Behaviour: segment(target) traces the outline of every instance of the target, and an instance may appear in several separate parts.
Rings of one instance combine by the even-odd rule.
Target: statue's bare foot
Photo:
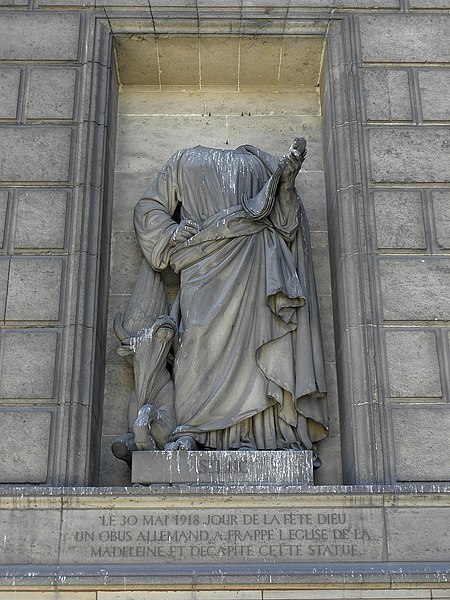
[[[196,441],[190,436],[182,436],[173,442],[169,442],[169,443],[165,445],[165,450],[171,451],[176,450],[174,451],[183,450],[187,451],[190,450],[197,450],[198,448]]]

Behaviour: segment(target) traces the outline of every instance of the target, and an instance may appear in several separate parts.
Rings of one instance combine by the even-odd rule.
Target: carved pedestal
[[[176,484],[247,485],[251,486],[260,485],[270,486],[313,485],[313,453],[309,451],[241,451],[156,451],[134,452],[132,462],[132,483],[145,484]]]

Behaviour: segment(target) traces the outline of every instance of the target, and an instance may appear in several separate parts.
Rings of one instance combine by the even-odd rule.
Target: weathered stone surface
[[[380,560],[382,553],[382,512],[376,508],[357,511],[339,508],[273,507],[268,502],[265,508],[248,505],[244,508],[204,506],[200,509],[185,507],[181,510],[91,510],[69,510],[63,515],[61,557],[61,564],[100,564],[109,563],[162,565],[166,564],[191,565],[196,563],[221,565],[226,564],[275,562],[283,564],[339,561]]]
[[[308,217],[308,221],[311,232],[318,231],[327,231],[326,193],[325,190],[325,180],[323,171],[305,171],[297,181],[297,187],[303,204]]]
[[[0,5],[1,6],[9,7],[28,6],[28,1],[26,0],[1,0]]]
[[[429,8],[433,9],[444,8],[449,8],[450,6],[449,0],[409,0],[410,8]]]
[[[134,381],[132,369],[130,365],[124,361],[117,364],[107,364],[105,371],[105,385],[103,409],[103,414],[102,431],[104,435],[113,435],[117,436],[122,433],[124,424],[128,422],[128,402],[131,391],[134,386]]]
[[[5,244],[5,237],[6,221],[8,205],[8,190],[0,190],[0,248],[3,248]]]
[[[101,448],[101,459],[99,481],[99,485],[118,486],[126,486],[130,484],[130,470],[125,462],[116,458],[111,451],[111,446],[121,432],[117,432],[112,435],[102,435]]]
[[[111,273],[111,283],[110,285],[112,294],[124,294],[131,293],[137,278],[142,260],[142,255],[135,237],[134,232],[125,233],[123,232],[114,232],[112,238],[112,251],[110,271]]]
[[[226,117],[195,117],[176,116],[168,117],[164,116],[152,117],[128,117],[121,116],[118,122],[118,138],[116,160],[116,171],[135,171],[146,172],[155,169],[157,173],[161,165],[161,157],[168,158],[178,150],[183,148],[187,148],[200,144],[217,147],[226,147]],[[171,136],[166,135],[168,130],[172,132]]]
[[[264,127],[255,125],[255,120],[251,117],[245,116],[241,117],[231,116],[227,119],[228,125],[228,140],[230,149],[245,144],[252,144],[279,157],[282,153],[281,149],[285,147],[287,140],[293,139],[298,136],[304,136],[308,142],[308,155],[302,167],[301,179],[307,171],[323,171],[323,161],[320,117],[286,115],[285,116],[268,116],[264,118]]]
[[[75,88],[77,72],[74,68],[66,68],[56,67],[38,68],[34,67],[30,73],[30,87],[27,106],[27,119],[73,119]]]
[[[360,17],[361,42],[362,46],[362,60],[371,62],[450,62],[450,47],[446,44],[442,44],[442,40],[450,38],[450,22],[446,15],[433,14],[423,15],[364,15]]]
[[[0,133],[2,141],[0,148],[0,164],[2,164],[2,173],[1,177],[3,181],[22,181],[26,182],[35,181],[48,181],[63,182],[69,180],[70,154],[70,149],[72,133],[71,129],[66,127],[2,127]]]
[[[366,104],[366,115],[368,120],[383,121],[411,120],[412,117],[408,75],[407,70],[391,69],[365,69],[363,73],[364,89]]]
[[[263,592],[260,590],[209,590],[195,590],[195,600],[263,600]],[[177,590],[176,592],[170,591],[146,592],[133,592],[133,596],[130,596],[129,600],[194,600],[191,591],[185,591]],[[94,600],[125,600],[121,592],[104,592],[98,591],[98,597]],[[285,596],[285,592],[282,592],[275,600],[287,600],[294,596]],[[17,600],[13,598],[7,599],[5,600]],[[296,600],[300,599],[299,595]]]
[[[45,248],[60,249],[64,248],[66,215],[68,208],[68,190],[49,189],[33,189],[31,190],[20,190],[18,197],[15,238],[14,236],[14,244],[16,248]]]
[[[17,483],[45,483],[47,479],[48,450],[50,437],[51,412],[40,410],[2,409],[0,413],[0,450],[2,457],[0,464],[0,482]],[[26,552],[22,542],[14,551],[21,554]],[[8,556],[8,560],[12,561],[12,556]],[[30,546],[30,540],[26,545]]]
[[[60,515],[58,503],[49,501],[41,503],[38,498],[35,510],[0,510],[0,520],[3,531],[7,532],[4,551],[0,557],[0,564],[21,564],[36,565],[40,563],[51,564],[57,562],[60,526]],[[18,591],[18,599],[25,600],[25,592]],[[9,592],[2,592],[2,600]]]
[[[84,9],[86,8],[95,6],[95,0],[38,0],[39,7],[53,7],[51,8],[62,6],[60,7],[67,8],[68,6],[73,7],[79,7]],[[137,3],[140,0],[136,0]]]
[[[325,42],[325,37],[320,36],[308,37],[304,37],[300,35],[295,37],[286,36],[282,41],[279,67],[278,90],[306,87],[313,89],[317,84],[320,72],[321,64]],[[241,78],[240,84],[246,83]]]
[[[398,481],[436,481],[450,478],[450,467],[448,463],[448,457],[450,453],[450,439],[448,435],[450,424],[450,410],[446,407],[441,405],[432,407],[419,407],[397,408],[391,411],[394,432],[396,473]],[[429,530],[424,539],[429,548],[433,560],[445,560],[444,554],[449,555],[450,550],[449,545],[450,541],[443,545],[435,543],[439,536],[437,529],[439,520],[434,521],[433,511],[429,511],[423,525]],[[412,549],[418,537],[403,532],[403,543]],[[403,554],[400,559],[401,547],[397,547],[394,551],[397,560],[413,560],[412,556]]]
[[[52,398],[54,393],[54,377],[57,343],[57,333],[50,331],[20,330],[4,330],[0,333],[2,341],[3,351],[0,382],[0,398]]]
[[[247,33],[242,29],[240,36],[162,36],[142,35],[138,37],[122,36],[117,38],[119,72],[122,84],[152,85],[156,88],[169,89],[179,86],[183,91],[194,92],[212,87],[233,90],[261,90],[274,91],[299,88],[303,86],[314,88],[318,80],[324,40],[324,36],[287,36],[283,38],[278,35],[253,36],[254,30],[251,24]],[[120,0],[115,0],[109,4],[119,4]]]
[[[312,453],[307,451],[247,451],[174,451],[134,452],[132,466],[132,483],[149,484],[160,483],[179,484],[177,483],[223,485],[274,485],[278,486],[291,485],[311,485],[313,481]]]
[[[117,232],[121,231],[130,234],[133,232],[133,213],[136,202],[144,193],[157,174],[157,171],[148,174],[144,172],[115,172],[114,189],[113,216],[113,231]]]
[[[390,395],[394,398],[416,397],[414,398],[441,397],[442,393],[440,379],[440,374],[435,335],[433,331],[396,330],[392,331],[387,330],[385,334],[387,351]]]
[[[450,120],[450,106],[447,100],[450,96],[450,70],[446,69],[434,70],[418,70],[418,74],[420,93],[422,101],[422,113],[425,120]]]
[[[317,292],[320,295],[331,295],[331,285],[330,266],[328,248],[326,247],[313,247],[312,253],[314,264]]]
[[[376,221],[378,248],[426,248],[426,244],[421,197],[420,191],[385,190],[373,192]]]
[[[439,535],[439,543],[436,543],[436,534],[447,518],[447,512],[445,508],[436,508],[430,511],[421,519],[415,519],[410,508],[393,508],[386,511],[387,526],[390,532],[390,547],[392,560],[408,560],[412,561],[416,560],[415,553],[417,541],[420,538],[422,547],[427,548],[427,552],[431,560],[437,561],[441,560],[446,561],[450,551],[450,543]],[[411,520],[418,521],[414,525],[414,535],[410,535],[412,526]]]
[[[374,182],[444,182],[450,178],[450,153],[448,149],[448,141],[450,134],[450,129],[446,127],[428,127],[412,128],[400,127],[394,128],[374,128],[368,130],[372,177]]]
[[[228,86],[232,89],[237,89],[238,81],[239,46],[233,38],[223,39],[219,41],[213,37],[201,37],[200,41],[201,71],[202,87],[206,85],[216,85],[219,80],[223,86]]]
[[[5,119],[16,119],[17,107],[19,95],[19,89],[21,73],[21,69],[17,67],[10,67],[2,66],[0,69],[0,118]]]
[[[118,68],[120,79],[123,84],[155,86],[159,90],[160,82],[158,72],[158,59],[156,49],[156,45],[153,37],[153,44],[149,43],[140,43],[138,52],[136,48],[136,40],[130,39],[130,36],[118,36],[116,42],[116,47]]]
[[[342,481],[342,444],[340,435],[330,435],[318,444],[318,452],[323,464],[321,468],[314,472],[314,484],[319,486],[322,485],[326,485],[326,482],[335,480]]]
[[[0,321],[4,321],[6,305],[6,301],[8,285],[8,281],[10,261],[9,257],[1,257],[0,260]]]
[[[329,589],[293,590],[264,590],[264,595],[262,600],[345,600],[362,600],[361,595],[366,600],[430,600],[431,589],[385,589],[381,588],[377,589],[373,589],[365,586],[364,590],[352,589],[343,590],[339,589]]]
[[[271,493],[265,488],[251,496],[245,488],[236,489],[234,495],[226,497],[210,488],[194,488],[188,492],[168,486],[160,489],[120,489],[42,490],[36,494],[24,493],[23,489],[3,493],[1,519],[7,526],[9,552],[1,556],[5,562],[14,558],[16,567],[10,569],[10,575],[21,565],[32,564],[36,576],[57,566],[60,573],[88,564],[109,567],[88,575],[95,582],[102,581],[102,585],[118,584],[118,576],[126,577],[127,589],[141,574],[149,585],[170,574],[172,584],[180,583],[195,574],[197,584],[201,584],[207,572],[213,568],[223,584],[223,573],[240,564],[244,570],[232,573],[235,583],[257,572],[259,578],[276,567],[280,584],[289,580],[283,572],[288,569],[295,579],[303,571],[308,582],[309,565],[316,570],[319,562],[327,565],[327,582],[332,575],[335,584],[344,567],[358,572],[361,563],[369,563],[374,581],[381,581],[380,575],[395,568],[407,573],[408,561],[445,561],[449,551],[445,523],[449,517],[448,488],[435,485],[436,494],[430,494],[431,487],[411,486],[407,489],[360,486],[353,495],[348,487],[330,486],[301,493],[298,487],[288,493]],[[19,548],[21,540],[35,530],[38,513],[40,544],[28,544],[26,549]],[[407,596],[402,588],[395,597],[399,599]],[[71,582],[63,579],[58,586],[62,589]],[[345,582],[352,576],[345,571]],[[130,597],[141,593],[127,592]]]
[[[21,258],[12,258],[10,271],[6,315],[6,320],[23,321],[57,321],[60,317],[60,301],[63,270],[63,262],[61,258],[49,257]]]
[[[188,88],[199,89],[200,83],[200,76],[199,61],[200,57],[199,48],[199,39],[192,37],[183,37],[175,38],[169,37],[158,37],[158,62],[160,82],[162,86],[169,85],[169,86],[178,85]],[[155,47],[154,40],[149,41]]]
[[[336,353],[333,324],[332,303],[332,299],[331,295],[323,295],[319,296],[319,302],[321,322],[322,338],[325,363],[334,364]],[[335,382],[335,378],[331,380]],[[327,381],[329,379],[327,375]]]
[[[41,592],[43,591],[35,592],[19,592],[16,591],[12,592],[2,592],[2,600],[55,600],[55,594],[53,591]],[[98,600],[96,591],[87,592],[59,591],[57,595],[57,600]],[[117,596],[116,600],[120,600],[120,596]],[[147,600],[153,600],[150,596]],[[64,0],[66,4],[67,0]],[[106,600],[107,596],[105,596],[105,600]]]
[[[320,115],[319,94],[315,91],[302,91],[301,95],[286,91],[274,92],[268,91],[257,92],[250,90],[246,90],[244,95],[242,92],[228,90],[222,91],[207,90],[204,95],[205,101],[206,113],[213,115],[250,115],[257,116],[278,114],[276,115]]]
[[[432,194],[432,198],[436,231],[438,245],[442,248],[446,249],[450,248],[450,190],[433,190]]]
[[[148,86],[141,86],[133,85],[132,87],[128,86],[124,86],[119,92],[119,115],[140,116],[187,114],[200,116],[205,113],[205,100],[206,94],[200,91],[196,92],[164,91],[164,94],[158,89]]]
[[[272,44],[263,38],[256,38],[244,38],[240,45],[241,50],[240,59],[240,77],[239,81],[240,85],[255,88],[277,87],[280,59],[279,44]]]
[[[446,258],[430,258],[380,258],[381,287],[383,300],[383,312],[385,320],[447,320],[450,313],[450,296],[448,292],[450,288],[450,260]]]
[[[0,31],[0,60],[78,60],[78,41],[80,18],[78,14],[56,14],[48,13],[42,14],[35,12],[25,13],[3,13]]]

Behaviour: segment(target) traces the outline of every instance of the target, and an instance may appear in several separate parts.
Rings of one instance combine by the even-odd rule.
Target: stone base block
[[[288,450],[284,451],[150,451],[134,452],[132,462],[132,483],[145,484],[168,484],[251,485],[277,486],[298,485],[313,485],[313,455],[311,451],[301,451]]]

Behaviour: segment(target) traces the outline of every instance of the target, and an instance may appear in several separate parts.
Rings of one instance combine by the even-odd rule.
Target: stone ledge
[[[298,589],[338,589],[344,585],[346,590],[355,589],[360,590],[369,588],[376,583],[376,589],[433,588],[449,589],[449,561],[425,564],[414,562],[391,563],[385,562],[376,564],[360,563],[350,565],[330,564],[287,565],[262,563],[258,565],[223,565],[218,569],[209,565],[158,567],[148,566],[136,566],[131,570],[121,566],[105,564],[101,567],[93,567],[89,565],[76,565],[56,567],[24,567],[18,566],[0,567],[0,591],[8,590],[21,591],[26,589],[37,590],[81,590],[96,587],[105,590],[165,590],[169,584],[170,589],[217,589],[218,584],[221,589],[258,589],[263,588],[270,589],[276,586]]]
[[[162,484],[147,486],[140,485],[99,487],[89,486],[57,486],[17,485],[6,483],[0,485],[0,509],[6,500],[12,500],[18,508],[21,500],[28,506],[31,498],[38,499],[49,498],[58,501],[62,499],[66,502],[72,497],[76,502],[83,501],[96,502],[101,504],[120,497],[124,499],[131,498],[135,501],[138,497],[147,502],[151,497],[170,496],[176,496],[183,497],[187,495],[200,496],[210,495],[219,496],[227,491],[230,495],[229,486],[192,485],[176,485]],[[413,498],[418,501],[430,500],[434,503],[450,504],[450,483],[426,483],[420,484],[409,483],[405,484],[381,485],[370,484],[363,485],[328,485],[276,487],[263,486],[253,487],[250,492],[247,486],[239,485],[234,486],[232,496],[278,494],[282,493],[286,496],[297,495],[304,497],[314,496],[318,498],[355,497],[368,499],[396,497],[398,501],[404,499]]]

